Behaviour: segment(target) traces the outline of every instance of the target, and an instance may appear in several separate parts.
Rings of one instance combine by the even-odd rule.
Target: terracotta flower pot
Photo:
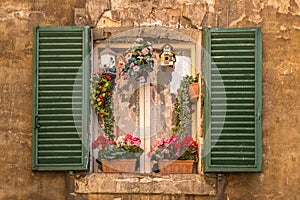
[[[133,173],[135,172],[136,160],[137,159],[123,159],[107,160],[103,159],[101,160],[102,166],[102,172],[122,172]]]
[[[160,173],[169,174],[174,174],[178,173],[185,174],[189,174],[193,173],[194,160],[160,160],[158,161],[159,171]]]
[[[198,83],[194,83],[190,85],[188,91],[188,93],[190,97],[190,101],[193,103],[197,102],[197,101],[199,97],[199,85]]]

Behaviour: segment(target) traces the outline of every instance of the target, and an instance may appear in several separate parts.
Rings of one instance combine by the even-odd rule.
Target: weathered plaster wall
[[[300,120],[300,59],[299,55],[300,51],[300,15],[300,1],[272,0],[240,0],[234,1],[215,1],[214,12],[209,14],[203,26],[224,27],[235,27],[258,26],[262,27],[263,37],[263,173],[237,174],[227,174],[227,187],[226,192],[228,199],[299,199],[300,181],[300,175],[298,167],[300,164],[299,151],[300,153]]]
[[[32,71],[33,25],[70,25],[74,24],[74,11],[73,7],[83,7],[86,1],[78,0],[66,0],[63,5],[60,0],[1,0],[0,5],[0,42],[1,46],[0,57],[0,157],[0,200],[58,200],[66,199],[67,195],[66,188],[65,173],[49,173],[45,172],[39,173],[31,171],[31,141],[32,133],[31,129],[32,115]]]
[[[116,33],[131,27],[148,26],[158,26],[167,27],[178,30],[196,38],[203,27],[243,27],[258,26],[263,28],[263,173],[235,174],[226,174],[227,185],[225,193],[227,199],[299,199],[300,179],[299,167],[300,137],[300,65],[300,0],[294,0],[167,0],[67,0],[63,1],[55,0],[1,0],[0,7],[0,41],[1,45],[0,58],[0,144],[1,158],[0,178],[0,199],[59,199],[137,199],[183,199],[183,196],[161,195],[157,196],[117,195],[100,195],[94,194],[73,196],[69,194],[70,181],[67,174],[46,172],[39,173],[31,171],[32,75],[32,52],[33,38],[32,25],[69,25],[80,24],[94,26],[97,38],[105,37],[107,32]],[[211,197],[203,197],[187,196],[186,199],[207,199]]]

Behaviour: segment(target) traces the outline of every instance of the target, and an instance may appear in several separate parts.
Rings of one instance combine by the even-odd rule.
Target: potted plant
[[[140,146],[141,142],[140,138],[136,137],[129,133],[119,137],[114,141],[102,135],[97,138],[92,144],[92,148],[94,149],[98,148],[99,149],[97,161],[101,164],[103,172],[135,172],[136,162],[143,153],[144,151]]]
[[[113,130],[115,119],[114,121],[113,108],[113,99],[112,101],[113,95],[113,81],[112,76],[108,74],[103,72],[97,71],[99,72],[94,73],[91,79],[90,101],[90,102],[93,106],[98,117],[99,124],[103,126],[106,135],[110,140],[114,140]]]
[[[197,102],[197,101],[199,97],[199,85],[198,80],[199,75],[198,74],[194,77],[192,76],[188,76],[188,79],[190,84],[188,89],[188,93],[190,98],[190,101],[193,103]]]
[[[198,162],[199,158],[198,151],[198,144],[190,135],[186,134],[183,138],[175,135],[171,135],[170,138],[163,138],[156,142],[153,146],[153,150],[150,154],[151,160],[154,160],[158,162],[158,168],[160,173],[192,173],[193,169],[194,163]]]
[[[121,69],[120,76],[125,79],[131,77],[135,77],[135,80],[139,81],[141,83],[145,83],[149,74],[149,73],[153,71],[153,65],[156,59],[156,52],[154,52],[153,48],[150,42],[146,41],[145,40],[141,38],[137,38],[135,41],[134,45],[129,48],[129,49],[125,51],[125,64],[119,66]]]

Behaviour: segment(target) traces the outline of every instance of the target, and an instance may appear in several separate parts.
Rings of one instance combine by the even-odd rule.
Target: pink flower
[[[136,146],[140,146],[141,142],[141,140],[139,138],[135,137],[134,136],[131,140],[131,144],[132,144]]]
[[[125,59],[127,63],[128,62],[132,56],[132,53],[128,53],[125,55]]]
[[[169,138],[171,139],[167,142],[170,144],[173,144],[177,139],[178,138],[174,135],[173,135]]]
[[[125,135],[124,140],[131,140],[133,137],[133,135],[129,133]]]
[[[136,66],[133,67],[133,71],[136,71],[134,72],[139,71],[140,67],[136,65]]]
[[[146,81],[144,76],[143,76],[139,77],[139,79],[140,83],[144,83]]]
[[[121,61],[118,63],[118,65],[120,69],[124,69],[125,67],[125,63]]]
[[[143,56],[144,55],[147,55],[149,52],[150,51],[146,48],[145,47],[142,51]]]
[[[153,145],[156,149],[157,146],[157,148],[161,148],[163,143],[161,140],[159,141],[158,141]]]
[[[128,77],[128,73],[124,72],[123,71],[121,75],[123,78],[127,78]]]
[[[163,153],[168,154],[170,153],[169,150],[169,149],[165,149],[161,152]]]
[[[153,48],[151,46],[149,48],[151,54],[153,52]]]
[[[133,61],[131,64],[130,62],[130,66],[133,67],[134,65]]]
[[[180,152],[178,151],[176,151],[175,155],[179,157],[180,156]]]

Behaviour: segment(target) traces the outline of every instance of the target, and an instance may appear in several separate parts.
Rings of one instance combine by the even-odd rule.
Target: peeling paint
[[[235,20],[230,23],[230,26],[237,26],[238,23],[244,20],[246,16],[245,12],[245,10],[241,16],[239,16],[239,18]]]
[[[291,11],[292,5],[291,6],[291,1],[284,0],[280,1],[276,0],[268,0],[267,5],[270,6],[271,6],[278,10],[276,11],[279,13],[286,14],[290,13],[294,15],[300,15],[300,0],[294,0],[294,1],[296,4],[298,9],[295,10],[295,12]]]

